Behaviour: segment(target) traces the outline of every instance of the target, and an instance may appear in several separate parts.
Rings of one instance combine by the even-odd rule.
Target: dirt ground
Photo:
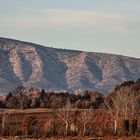
[[[140,137],[117,137],[108,136],[104,137],[56,137],[46,138],[48,137],[42,138],[34,138],[20,137],[1,137],[0,140],[140,140]]]

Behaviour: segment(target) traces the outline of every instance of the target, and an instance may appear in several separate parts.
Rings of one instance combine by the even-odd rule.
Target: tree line
[[[81,94],[77,94],[61,93],[47,92],[43,89],[41,90],[33,88],[27,89],[23,86],[19,86],[8,94],[3,101],[0,102],[0,108],[19,109],[45,108],[52,109],[51,115],[50,119],[46,123],[45,127],[48,135],[80,135],[78,134],[85,135],[102,135],[107,133],[108,128],[103,126],[105,122],[101,121],[97,123],[98,117],[96,121],[95,120],[96,115],[100,115],[105,114],[105,119],[109,118],[111,122],[111,130],[108,131],[115,135],[137,135],[139,130],[139,120],[140,98],[140,78],[136,81],[128,81],[121,84],[116,87],[113,92],[107,95],[106,96],[102,94],[97,92],[87,91]],[[28,135],[35,135],[38,130],[39,127],[41,131],[39,121],[36,116],[29,116],[25,122]],[[3,113],[2,120],[2,132],[5,130],[4,126],[6,119],[9,114]],[[39,133],[45,133],[44,130]],[[57,129],[59,126],[59,130]]]
[[[33,88],[26,89],[26,88],[22,86],[18,86],[17,88],[10,92],[9,93],[5,98],[2,102],[1,100],[0,106],[1,108],[16,109],[24,109],[43,108],[51,108],[49,109],[56,108],[64,108],[67,104],[67,102],[70,102],[72,108],[83,109],[87,109],[91,108],[95,109],[100,108],[102,103],[103,103],[103,98],[104,98],[102,94],[97,92],[93,92],[85,91],[84,93],[80,94],[70,94],[67,92],[63,93],[47,92],[43,89],[41,90]]]

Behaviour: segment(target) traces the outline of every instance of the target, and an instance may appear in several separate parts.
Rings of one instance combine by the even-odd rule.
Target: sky
[[[99,52],[119,54],[129,56],[140,58],[140,0],[0,0],[0,36],[3,37],[27,41],[43,45],[50,47],[68,49],[80,50],[92,52]]]

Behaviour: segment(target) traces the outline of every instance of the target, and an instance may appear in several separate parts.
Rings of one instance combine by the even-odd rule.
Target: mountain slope
[[[140,59],[117,55],[100,53],[76,51],[60,49],[56,49],[42,46],[36,44],[30,43],[9,39],[4,38],[0,38],[0,93],[4,94],[18,85],[23,85],[29,87],[31,86],[39,88],[44,88],[48,90],[53,90],[58,91],[63,90],[67,90],[71,92],[77,92],[83,90],[97,90],[104,93],[110,92],[116,85],[122,83],[120,82],[131,80],[135,80],[140,77]]]

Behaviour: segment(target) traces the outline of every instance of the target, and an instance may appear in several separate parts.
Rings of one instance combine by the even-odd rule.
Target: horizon
[[[140,59],[139,57],[137,57],[125,55],[114,53],[102,52],[96,51],[92,52],[94,51],[86,51],[82,50],[78,49],[80,50],[76,49],[66,48],[62,48],[58,47],[60,48],[49,46],[44,46],[46,45],[36,43],[29,41],[16,39],[3,37],[0,37],[0,38],[5,39],[17,41],[21,42],[34,44],[37,45],[44,47],[46,47],[56,49],[62,50],[66,50],[70,51],[68,50],[73,51],[77,51],[91,53],[97,53],[106,54],[115,55],[127,57],[138,59]]]
[[[1,32],[0,35],[1,37],[30,42],[41,45],[60,49],[77,50],[81,51],[94,52],[114,54],[132,57],[140,58],[139,49],[140,42],[139,38],[140,34],[140,1],[138,0],[133,1],[129,0],[125,1],[118,0],[117,2],[110,0],[100,2],[96,0],[95,1],[87,0],[78,0],[76,1],[72,0],[68,2],[62,0],[56,1],[58,0],[47,1],[43,0],[39,1],[35,0],[26,1],[13,0],[12,2],[0,0],[1,3],[0,8],[0,19],[1,17],[0,28]]]

